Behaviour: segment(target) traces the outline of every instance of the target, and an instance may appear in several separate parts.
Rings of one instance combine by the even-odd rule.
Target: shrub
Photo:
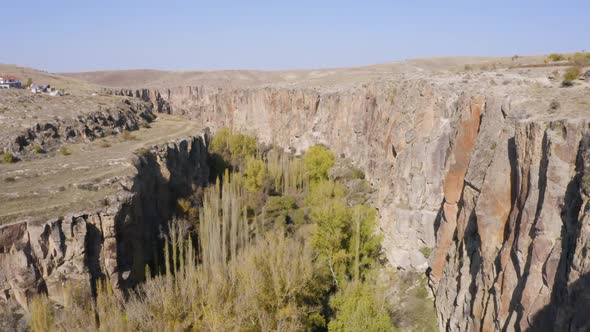
[[[304,156],[304,165],[309,177],[312,182],[316,182],[328,178],[328,172],[330,168],[334,165],[335,161],[335,156],[330,150],[325,147],[320,145],[316,145],[309,148]]]
[[[12,153],[8,152],[4,152],[2,155],[2,159],[1,159],[3,163],[12,163],[16,161],[16,159]]]
[[[33,152],[37,154],[40,154],[44,152],[43,148],[38,144],[36,144],[33,148]]]
[[[9,183],[14,183],[16,180],[16,178],[12,177],[6,177],[5,179],[4,177],[4,182]]]
[[[395,331],[386,307],[385,299],[380,296],[378,291],[366,283],[350,283],[343,289],[330,299],[330,304],[335,312],[335,317],[329,322],[328,331],[333,332],[381,331],[379,332]]]
[[[68,149],[67,147],[61,147],[60,150],[59,149],[61,155],[66,156],[70,155],[71,153]]]
[[[31,77],[27,78],[26,83],[25,81],[24,87],[28,87],[27,88],[31,86],[33,82],[31,78],[29,78]]]
[[[590,53],[576,52],[570,56],[570,61],[576,66],[582,67],[590,65]]]
[[[129,131],[126,130],[121,133],[121,138],[126,141],[132,140],[136,140],[138,138]]]
[[[572,81],[578,78],[581,74],[581,69],[578,67],[569,67],[571,68],[567,69],[563,77],[565,82],[566,81]]]
[[[352,170],[352,175],[354,179],[365,179],[365,175],[363,171],[361,169],[354,167]]]
[[[565,60],[565,57],[563,55],[555,53],[553,53],[548,56],[548,57],[550,60],[555,62],[558,61]]]
[[[420,251],[423,255],[425,258],[429,258],[429,257],[431,253],[431,248],[425,246],[421,248]]]

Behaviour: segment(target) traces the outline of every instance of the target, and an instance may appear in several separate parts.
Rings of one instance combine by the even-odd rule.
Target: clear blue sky
[[[410,58],[450,55],[491,55],[542,54],[555,51],[562,52],[590,49],[590,0],[568,1],[523,0],[461,1],[444,0],[420,1],[319,1],[172,1],[58,0],[42,1],[2,0],[2,22],[0,62],[22,65],[55,72],[68,71],[145,68],[178,70],[221,69],[275,69],[318,68],[374,64]]]

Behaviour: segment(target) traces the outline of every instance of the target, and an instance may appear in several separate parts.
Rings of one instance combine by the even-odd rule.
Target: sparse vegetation
[[[563,80],[562,85],[566,86],[570,86],[572,85],[574,80],[578,78],[581,74],[581,68],[577,67],[574,66],[567,69],[563,76]]]
[[[421,248],[420,251],[423,255],[425,258],[429,258],[431,253],[431,248],[425,246]]]
[[[553,53],[548,56],[549,60],[553,61],[553,62],[565,60],[567,58],[561,54]]]
[[[129,131],[127,129],[120,134],[122,139],[125,141],[136,140],[137,138],[136,136]]]
[[[569,57],[570,63],[571,61],[574,66],[582,67],[589,66],[590,64],[590,53],[578,52],[576,52]]]
[[[8,152],[3,152],[2,155],[1,159],[2,163],[14,163],[16,160],[15,156],[12,153]]]
[[[98,145],[103,148],[108,148],[112,146],[109,142],[105,140],[101,140],[100,144]]]
[[[59,151],[61,155],[66,156],[71,155],[71,153],[67,147],[63,146],[64,147],[61,147]]]
[[[6,177],[4,178],[4,182],[8,183],[12,183],[16,181],[16,179],[15,178],[10,176],[11,177]]]
[[[38,144],[36,144],[33,148],[33,152],[37,154],[40,154],[45,152],[42,147]]]

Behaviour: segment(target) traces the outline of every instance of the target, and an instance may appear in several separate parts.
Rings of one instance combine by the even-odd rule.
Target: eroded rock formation
[[[514,94],[506,94],[506,89],[465,85],[453,87],[431,81],[418,79],[394,83],[378,82],[342,91],[264,87],[244,89],[227,89],[199,87],[169,89],[147,93],[169,102],[171,112],[201,121],[211,127],[227,126],[255,134],[263,140],[300,152],[313,144],[325,144],[363,169],[378,192],[377,206],[380,214],[380,227],[385,236],[384,249],[389,261],[399,269],[427,270],[442,331],[477,330],[482,331],[540,329],[577,330],[588,328],[583,312],[575,309],[588,302],[588,225],[588,128],[586,118],[551,114],[548,95],[543,98],[527,97],[529,87],[513,88]],[[427,258],[425,248],[434,248]]]
[[[151,104],[133,98],[124,100],[122,108],[114,109],[105,107],[103,110],[81,115],[75,118],[64,118],[56,117],[53,121],[38,123],[29,128],[23,130],[19,133],[0,139],[0,151],[9,152],[20,158],[35,156],[34,150],[36,146],[47,152],[56,150],[64,144],[83,141],[87,142],[99,138],[120,133],[124,131],[131,131],[139,129],[142,124],[152,122],[155,116],[152,110],[156,110]]]
[[[16,301],[26,309],[31,296],[40,292],[46,292],[50,298],[57,303],[64,302],[64,289],[67,280],[93,292],[99,278],[107,277],[115,290],[123,290],[144,279],[145,264],[153,264],[162,248],[162,235],[171,217],[178,197],[190,191],[194,185],[203,186],[207,183],[209,174],[205,136],[194,136],[138,152],[134,162],[136,173],[129,177],[117,179],[121,186],[121,191],[105,199],[104,207],[94,211],[83,211],[43,222],[20,222],[0,227],[0,273],[1,305],[6,305],[10,301]]]

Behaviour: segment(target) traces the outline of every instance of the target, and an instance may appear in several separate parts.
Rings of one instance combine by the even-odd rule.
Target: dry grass
[[[129,131],[127,129],[120,134],[121,139],[125,141],[136,140],[137,140],[137,136],[136,136]]]
[[[18,177],[18,181],[11,183],[3,182],[0,186],[0,224],[26,218],[44,220],[61,216],[67,213],[100,207],[104,198],[120,190],[118,183],[110,181],[116,177],[123,178],[134,175],[136,170],[132,165],[133,151],[156,145],[160,145],[179,138],[194,135],[201,130],[200,123],[189,121],[173,116],[161,115],[150,129],[142,129],[134,132],[137,140],[124,141],[117,139],[108,139],[110,147],[105,149],[103,140],[86,143],[71,143],[66,146],[71,155],[49,154],[44,158],[37,158],[0,166],[0,179],[11,177]],[[96,183],[101,185],[97,191],[82,190],[68,185],[71,183]]]

